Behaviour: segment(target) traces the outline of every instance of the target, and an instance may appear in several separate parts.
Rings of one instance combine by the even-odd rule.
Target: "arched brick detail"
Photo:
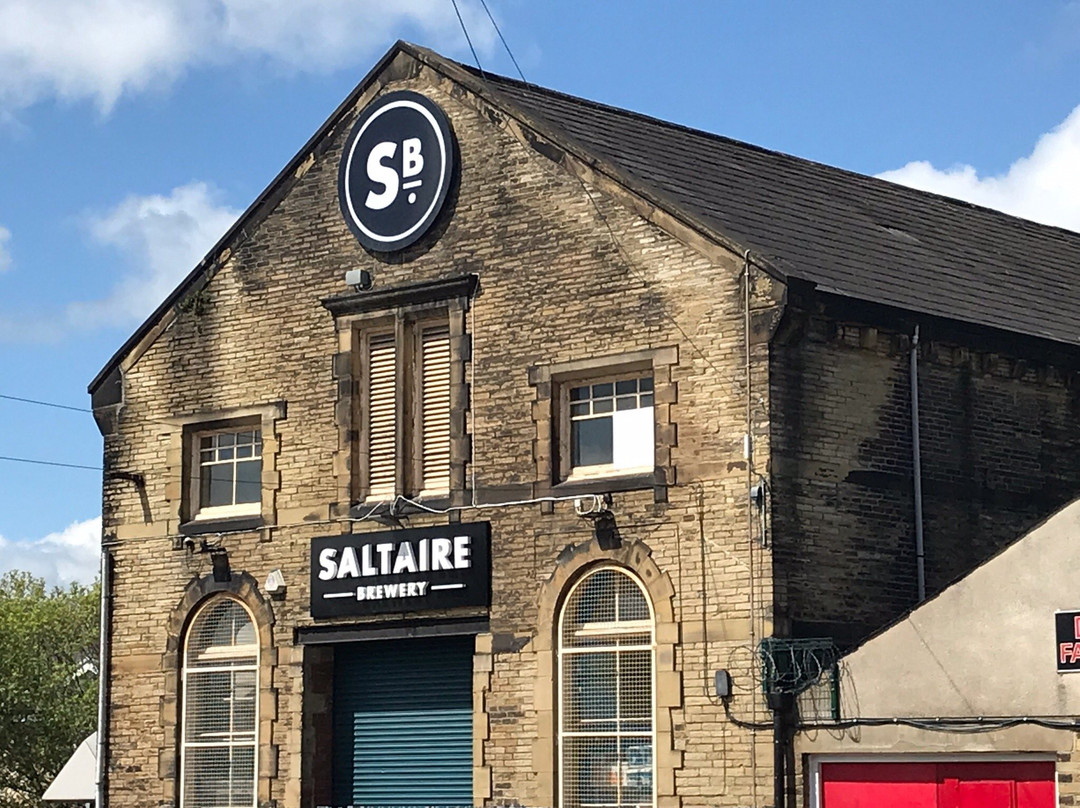
[[[537,633],[525,651],[535,652],[538,671],[535,699],[538,721],[538,735],[533,747],[533,760],[536,772],[542,777],[538,804],[555,806],[557,766],[556,746],[558,693],[556,647],[557,617],[572,584],[594,567],[618,565],[633,573],[644,586],[652,603],[655,617],[656,693],[655,708],[657,799],[661,808],[676,808],[681,804],[675,792],[675,771],[682,767],[682,753],[674,749],[671,711],[682,706],[681,672],[675,669],[675,648],[679,641],[679,629],[675,619],[673,599],[675,592],[670,577],[652,560],[652,550],[643,542],[630,542],[614,550],[603,550],[595,540],[580,545],[567,547],[560,555],[550,577],[540,586]]]
[[[221,596],[231,597],[244,605],[252,616],[258,634],[260,647],[259,682],[259,732],[257,801],[260,805],[269,803],[271,783],[277,776],[277,747],[273,735],[277,712],[276,690],[271,686],[273,671],[278,658],[271,631],[275,621],[271,603],[259,590],[257,581],[247,573],[234,571],[229,582],[215,581],[211,573],[191,580],[177,605],[168,616],[166,627],[166,648],[161,658],[161,668],[166,682],[161,700],[161,722],[164,730],[165,744],[160,751],[158,765],[164,799],[175,802],[179,797],[179,784],[181,667],[184,635],[194,615],[211,598]]]

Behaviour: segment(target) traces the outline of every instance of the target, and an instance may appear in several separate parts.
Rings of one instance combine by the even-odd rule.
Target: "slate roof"
[[[745,248],[784,278],[810,282],[822,291],[911,311],[1080,346],[1080,287],[1074,282],[1080,270],[1080,234],[828,166],[469,68],[425,49],[401,41],[392,47],[191,273],[122,346],[88,386],[93,394],[121,361],[171,308],[216,266],[217,256],[244,232],[245,223],[273,207],[288,190],[302,161],[321,150],[363,93],[397,54],[404,52],[468,86],[508,112],[522,116],[556,143],[570,144],[579,156],[596,159],[633,189],[722,242]]]
[[[512,103],[654,191],[669,209],[681,210],[748,249],[788,277],[813,282],[819,289],[875,303],[1080,345],[1080,234],[1042,224],[615,108],[488,74],[484,81]]]

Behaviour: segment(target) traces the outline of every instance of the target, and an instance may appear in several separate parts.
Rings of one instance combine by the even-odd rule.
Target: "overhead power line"
[[[61,404],[40,400],[21,397],[3,394],[0,394],[0,399],[36,405],[65,410],[83,413],[93,414],[92,409]]]
[[[51,461],[0,455],[0,461],[15,462],[20,463],[58,467],[77,469],[90,470],[99,472],[103,471],[102,467]]]
[[[456,14],[465,37],[477,67],[481,75],[485,75],[479,59],[458,6],[457,0],[451,0]]]
[[[483,7],[493,27],[509,56],[518,74],[524,83],[528,83],[517,61],[486,3],[486,0],[480,0]]]

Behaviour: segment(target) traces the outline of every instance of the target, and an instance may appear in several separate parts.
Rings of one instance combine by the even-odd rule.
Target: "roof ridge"
[[[439,57],[446,61],[455,64],[481,81],[505,84],[538,92],[543,95],[560,98],[602,112],[654,124],[664,129],[682,132],[716,142],[723,142],[739,148],[768,156],[794,161],[890,188],[899,188],[906,192],[971,210],[978,211],[1044,229],[1054,230],[1071,237],[1080,238],[1080,231],[1043,222],[937,192],[926,190],[851,169],[823,162],[777,149],[773,149],[726,135],[667,120],[626,108],[567,93],[527,81],[523,81],[489,71],[481,71],[477,68],[446,57]],[[554,126],[560,125],[547,119]]]

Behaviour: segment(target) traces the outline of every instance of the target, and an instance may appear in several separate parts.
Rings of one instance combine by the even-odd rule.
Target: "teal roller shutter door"
[[[470,636],[425,639],[362,642],[339,645],[335,647],[333,797],[337,806],[472,806],[472,662],[474,638]]]

